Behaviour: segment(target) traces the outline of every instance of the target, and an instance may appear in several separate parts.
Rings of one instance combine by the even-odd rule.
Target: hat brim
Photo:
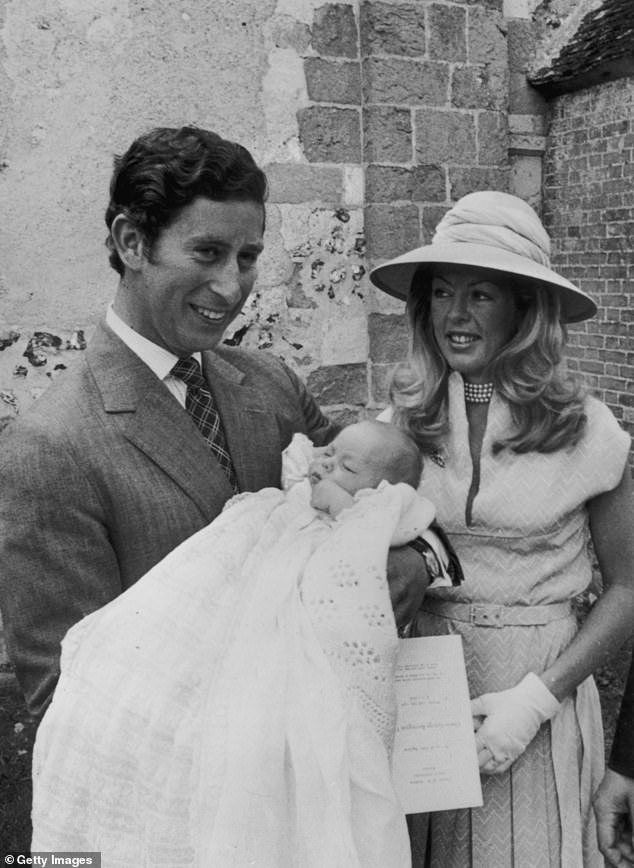
[[[478,267],[500,272],[511,277],[520,277],[543,286],[558,294],[561,300],[562,319],[566,322],[578,322],[593,317],[597,311],[597,306],[589,296],[573,284],[549,268],[520,255],[493,246],[462,242],[432,244],[415,249],[373,269],[370,274],[370,281],[381,290],[396,298],[407,300],[415,273],[423,265],[462,265]]]

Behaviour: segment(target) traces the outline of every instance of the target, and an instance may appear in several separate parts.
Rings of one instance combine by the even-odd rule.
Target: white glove
[[[520,756],[537,733],[542,723],[552,718],[561,705],[536,674],[530,672],[515,687],[499,692],[484,694],[472,700],[471,704],[480,771],[491,774],[503,773]]]

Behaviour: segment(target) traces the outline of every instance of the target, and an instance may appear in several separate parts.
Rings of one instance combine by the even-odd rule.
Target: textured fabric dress
[[[439,463],[426,461],[420,491],[436,505],[437,517],[455,547],[464,569],[465,583],[453,589],[431,591],[415,626],[419,635],[458,633],[462,636],[471,696],[512,687],[530,670],[541,674],[570,642],[576,631],[576,619],[564,604],[585,589],[591,580],[587,500],[618,485],[626,464],[630,440],[605,405],[590,396],[587,400],[587,430],[577,447],[548,454],[517,455],[504,449],[494,457],[491,445],[512,428],[508,405],[494,393],[482,446],[479,487],[467,519],[467,501],[473,473],[462,378],[454,372],[449,381],[450,434]],[[410,818],[414,868],[595,868],[604,866],[598,851],[590,799],[603,773],[603,739],[598,693],[591,677],[563,702],[555,718],[543,727],[522,756],[502,775],[482,776],[484,807]],[[481,610],[462,607],[456,620],[438,599],[482,605]],[[546,621],[527,625],[504,623],[510,610],[510,620]],[[491,606],[514,607],[498,611]]]

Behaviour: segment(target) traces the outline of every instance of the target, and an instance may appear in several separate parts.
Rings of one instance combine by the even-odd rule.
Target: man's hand
[[[388,557],[387,570],[387,577],[392,605],[397,626],[400,629],[406,626],[415,616],[420,606],[430,579],[424,560],[421,555],[408,546],[390,548]]]
[[[609,864],[615,868],[626,868],[626,866],[634,866],[634,842],[633,838],[634,822],[634,779],[620,774],[608,768],[604,777],[593,799],[593,804],[596,817],[599,848]]]

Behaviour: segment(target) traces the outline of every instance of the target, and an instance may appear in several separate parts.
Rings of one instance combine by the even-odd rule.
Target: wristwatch
[[[443,530],[434,522],[425,534],[433,538],[435,546],[423,536],[418,536],[406,544],[422,556],[430,577],[430,584],[440,579],[444,579],[443,584],[455,586],[460,585],[465,578],[457,555]]]

